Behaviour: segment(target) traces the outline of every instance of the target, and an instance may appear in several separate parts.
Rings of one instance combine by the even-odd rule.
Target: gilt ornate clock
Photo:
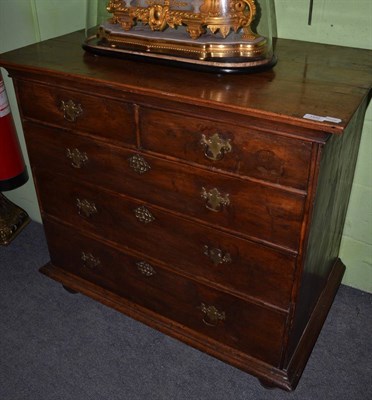
[[[229,72],[238,71],[253,71],[272,67],[276,61],[272,46],[272,35],[274,27],[273,4],[270,0],[110,0],[88,2],[87,38],[83,46],[86,50],[102,54],[129,57],[136,57],[169,63],[175,63],[205,69]]]

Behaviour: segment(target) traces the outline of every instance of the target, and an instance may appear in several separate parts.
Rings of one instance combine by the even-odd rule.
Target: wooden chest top
[[[328,132],[342,132],[362,100],[368,93],[372,85],[372,62],[371,51],[367,50],[342,47],[282,39],[277,39],[275,47],[279,62],[272,70],[256,74],[232,75],[219,75],[192,71],[184,69],[90,55],[85,53],[78,44],[83,42],[83,32],[78,32],[23,48],[22,52],[16,51],[7,53],[5,57],[0,54],[0,61],[3,67],[38,73],[43,69],[52,76],[57,74],[72,82],[77,77],[91,84],[105,85],[107,89],[116,88],[135,94],[147,95],[192,105],[205,106],[221,111],[230,111],[245,115],[257,117]],[[330,117],[340,119],[341,123],[314,121],[303,118],[306,113],[322,117]]]

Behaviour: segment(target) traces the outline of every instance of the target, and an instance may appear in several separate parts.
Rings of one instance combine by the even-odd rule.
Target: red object
[[[4,83],[0,72],[0,191],[5,191],[14,189],[24,184],[27,180],[28,176],[18,139],[8,100],[5,89]]]

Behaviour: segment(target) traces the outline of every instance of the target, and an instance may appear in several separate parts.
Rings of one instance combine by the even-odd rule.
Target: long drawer
[[[29,145],[30,157],[34,166],[49,169],[52,164],[55,171],[100,186],[155,204],[225,229],[295,250],[298,248],[304,208],[305,195],[289,192],[273,187],[212,172],[189,167],[185,165],[160,159],[146,154],[141,154],[122,148],[110,146],[79,135],[73,135],[63,131],[32,124],[25,124],[25,133],[30,136]],[[80,155],[80,161],[73,157],[77,151]]]
[[[279,366],[286,314],[267,309],[226,294],[167,271],[157,265],[149,263],[145,259],[133,257],[90,238],[81,235],[58,224],[51,223],[46,220],[45,225],[51,257],[53,264],[119,295],[133,302],[216,340],[270,364]]]
[[[133,110],[133,106],[129,103],[91,95],[71,90],[67,90],[50,86],[23,81],[18,81],[18,94],[22,108],[22,117],[29,118],[59,126],[70,130],[85,131],[106,139],[110,139],[116,142],[132,146],[136,146],[136,133],[135,120]]]
[[[146,149],[200,164],[208,167],[232,172],[304,190],[307,189],[311,152],[311,143],[258,130],[249,126],[245,127],[174,113],[142,107],[140,111],[140,124],[141,146]]]
[[[246,297],[250,297],[286,310],[289,306],[295,267],[295,256],[210,228],[199,225],[160,210],[150,205],[87,185],[55,174],[39,171],[37,178],[37,185],[43,212],[65,221],[71,225],[127,247],[160,261],[185,274],[209,282]]]

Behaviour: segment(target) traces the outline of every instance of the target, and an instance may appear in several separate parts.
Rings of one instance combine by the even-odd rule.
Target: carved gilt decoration
[[[148,25],[153,31],[162,31],[168,27],[173,28],[182,25],[186,25],[187,31],[192,39],[197,39],[208,30],[213,33],[219,32],[224,39],[232,29],[236,32],[243,27],[243,38],[251,39],[255,37],[250,28],[250,26],[256,14],[256,5],[254,0],[205,0],[200,2],[187,0],[182,1],[172,0],[138,0],[134,1],[118,0],[110,0],[107,6],[107,10],[113,14],[111,22],[116,24],[120,24],[125,31],[129,31],[135,24],[137,20]]]

